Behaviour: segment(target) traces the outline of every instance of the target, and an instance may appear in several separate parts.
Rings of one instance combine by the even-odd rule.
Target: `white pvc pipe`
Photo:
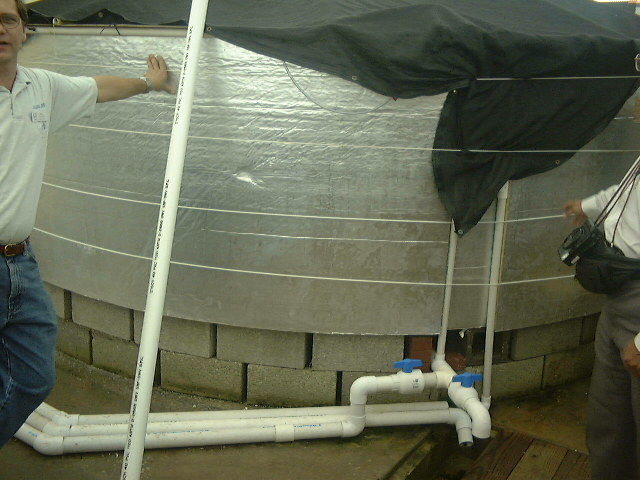
[[[450,399],[460,408],[467,412],[471,418],[472,422],[472,432],[474,437],[485,439],[490,437],[491,429],[491,419],[487,407],[479,401],[478,393],[474,387],[464,387],[458,382],[451,381],[448,388],[448,394]],[[456,373],[446,362],[434,359],[432,363],[432,369],[444,375],[449,375],[451,379]]]
[[[458,435],[459,444],[462,446],[469,446],[473,444],[472,431],[472,422],[470,417],[464,410],[456,408],[447,408],[449,409],[420,412],[393,412],[385,414],[371,415],[367,415],[366,422],[366,427],[373,427],[426,424],[438,424],[443,423],[455,425]]]
[[[437,379],[436,374],[423,374],[419,369],[414,369],[411,373],[399,372],[394,375],[377,377],[373,376],[367,376],[358,378],[352,385],[350,391],[350,402],[352,405],[357,404],[365,404],[367,400],[368,395],[383,392],[396,392],[406,394],[419,393],[423,391],[425,387],[432,387],[437,385]]]
[[[350,406],[344,406],[338,411],[329,413],[325,410],[332,407],[317,407],[317,412],[311,412],[307,415],[271,416],[269,412],[265,411],[264,416],[251,418],[213,418],[197,420],[188,419],[168,421],[149,422],[147,432],[189,431],[281,425],[300,423],[305,423],[335,421],[342,421],[354,414]],[[87,423],[60,424],[35,412],[26,420],[28,425],[50,435],[80,436],[126,434],[127,423],[123,422],[110,424],[100,423],[91,424]],[[365,417],[377,416],[400,412],[410,414],[448,410],[449,406],[447,402],[428,402],[421,403],[378,405],[369,405],[365,407]],[[280,409],[272,412],[286,411],[295,409]]]
[[[156,433],[147,433],[145,439],[146,447],[150,449],[163,448],[190,447],[246,443],[277,442],[323,438],[352,436],[360,433],[364,425],[362,421],[346,420],[339,422],[259,427],[241,429],[230,429],[178,432]],[[113,435],[101,435],[70,437],[52,436],[38,431],[27,425],[23,425],[16,436],[21,440],[31,445],[39,452],[46,455],[59,455],[73,453],[84,453],[122,450],[127,438],[127,434]]]
[[[350,412],[350,406],[337,406],[335,407],[316,407],[238,410],[227,410],[184,412],[150,413],[149,418],[149,423],[206,421],[240,419],[272,419],[309,416],[347,416]],[[129,420],[129,415],[125,414],[83,415],[70,415],[43,402],[34,413],[59,426],[90,425],[96,426],[118,424],[127,424]],[[443,401],[383,404],[366,405],[365,410],[367,415],[400,411],[413,412],[440,410],[449,408],[449,404]]]
[[[487,318],[486,323],[483,380],[482,403],[488,409],[491,404],[491,393],[493,353],[497,304],[498,284],[501,274],[501,267],[504,243],[504,229],[506,218],[506,206],[509,193],[509,182],[506,182],[500,190],[497,197],[496,216],[491,261],[487,307]]]
[[[354,436],[359,434],[365,426],[382,426],[445,423],[456,425],[460,445],[468,445],[471,440],[472,425],[469,415],[458,409],[449,409],[447,402],[430,402],[418,404],[404,404],[342,407],[344,418],[318,415],[310,417],[283,417],[247,419],[251,423],[241,426],[224,425],[224,420],[217,420],[218,424],[211,423],[210,428],[198,429],[204,425],[192,425],[187,422],[167,422],[150,425],[146,438],[148,448],[164,448],[275,441],[279,442],[321,438]],[[126,440],[126,425],[67,425],[66,429],[83,429],[83,435],[68,436],[64,426],[55,424],[39,414],[34,413],[16,436],[21,440],[31,445],[39,452],[48,455],[115,450],[121,449]],[[62,430],[56,432],[51,426]],[[243,419],[226,420],[237,422]],[[154,426],[161,427],[155,432]],[[285,423],[268,423],[273,421]]]
[[[196,431],[182,431],[151,433],[146,434],[146,446],[151,449],[162,448],[189,447],[246,443],[275,442],[288,442],[298,440],[356,436],[365,428],[364,416],[354,416],[341,421],[318,423],[304,423],[235,429],[223,429]],[[74,437],[53,436],[39,431],[33,427],[24,424],[15,436],[30,445],[39,452],[46,455],[54,455],[122,450],[126,440],[127,434],[78,436]]]
[[[148,431],[147,436],[148,448],[166,448],[192,446],[217,445],[235,443],[251,443],[272,441],[276,442],[335,437],[348,437],[358,435],[365,426],[372,427],[445,423],[456,425],[460,445],[468,445],[471,441],[472,424],[469,415],[459,409],[442,408],[419,411],[383,411],[375,413],[367,412],[365,416],[358,414],[357,405],[355,412],[351,406],[351,415],[342,419],[324,418],[319,422],[317,417],[310,421],[303,417],[291,418],[285,424],[247,426],[240,428],[226,428],[222,426],[201,430],[179,430],[177,425],[172,429],[165,431]],[[31,445],[39,452],[48,455],[54,455],[111,450],[121,450],[126,438],[126,425],[115,426],[97,425],[97,430],[93,432],[87,431],[85,435],[68,437],[62,434],[41,431],[35,426],[26,423],[16,436],[21,440]],[[117,426],[121,431],[109,430],[99,430]]]
[[[411,373],[399,372],[393,375],[377,377],[362,377],[352,384],[351,391],[352,406],[344,407],[326,407],[283,409],[262,409],[234,411],[187,412],[152,414],[147,416],[153,420],[146,427],[144,440],[147,448],[165,448],[242,443],[293,441],[303,439],[356,436],[367,426],[380,426],[443,423],[455,424],[460,444],[467,445],[472,443],[472,433],[482,439],[486,428],[488,413],[479,402],[475,390],[450,383],[454,372],[444,361],[435,363],[437,371],[424,374],[415,368]],[[128,439],[125,415],[69,415],[43,403],[29,418],[16,437],[32,446],[38,451],[47,455],[114,450],[120,450]],[[469,412],[449,408],[448,402],[428,402],[366,406],[368,394],[385,392],[420,393],[425,387],[448,388],[454,402]],[[475,404],[471,393],[475,394]]]
[[[179,26],[163,27],[151,27],[139,25],[134,26],[128,25],[105,25],[101,27],[81,25],[63,25],[51,27],[34,26],[30,26],[27,33],[31,35],[35,34],[40,35],[80,35],[119,36],[134,36],[157,37],[184,37],[187,31],[186,27]]]
[[[451,299],[455,266],[455,262],[458,238],[453,221],[451,223],[449,239],[449,247],[445,285],[443,309],[441,329],[438,340],[435,359],[444,360],[445,356],[446,342],[450,315]]]
[[[142,333],[130,412],[131,420],[122,465],[121,480],[138,480],[140,477],[157,355],[169,270],[188,134],[189,130],[200,48],[208,5],[208,0],[193,0],[192,3],[182,70],[178,88],[175,111],[154,248]]]

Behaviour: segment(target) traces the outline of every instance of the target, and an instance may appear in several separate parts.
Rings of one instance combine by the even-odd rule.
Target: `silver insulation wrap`
[[[439,201],[432,177],[430,151],[444,95],[403,101],[385,98],[348,82],[264,57],[207,36],[204,41],[186,161],[165,311],[169,316],[228,325],[284,331],[397,335],[438,333],[442,313],[450,221]],[[76,293],[132,309],[143,311],[173,116],[174,97],[153,93],[114,103],[98,105],[95,115],[52,135],[34,240],[45,281]],[[498,312],[498,330],[513,329],[570,318],[597,311],[601,299],[583,292],[557,257],[556,248],[570,230],[559,211],[564,200],[585,196],[618,180],[637,155],[640,144],[637,125],[632,123],[630,103],[604,133],[566,164],[547,173],[511,183]],[[118,75],[137,78],[145,72],[148,53],[162,54],[178,77],[185,40],[180,37],[82,34],[58,34],[34,33],[21,54],[21,64],[71,75]],[[488,274],[494,223],[492,208],[479,225],[459,241],[453,297],[451,328],[481,327],[485,320]]]

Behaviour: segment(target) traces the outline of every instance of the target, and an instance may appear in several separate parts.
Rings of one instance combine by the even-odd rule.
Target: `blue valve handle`
[[[477,373],[466,372],[458,375],[455,375],[452,379],[453,382],[460,382],[463,387],[469,388],[473,386],[475,382],[482,380],[482,375]]]
[[[423,362],[418,359],[402,359],[404,360],[394,362],[392,367],[402,369],[402,371],[406,373],[411,373],[415,367],[416,368],[423,366]]]

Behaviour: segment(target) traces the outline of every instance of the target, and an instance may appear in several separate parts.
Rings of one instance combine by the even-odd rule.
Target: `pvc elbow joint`
[[[50,420],[52,422],[58,425],[74,425],[79,424],[80,414],[69,414],[63,411],[56,409],[45,403],[41,403],[36,409],[35,412]]]
[[[343,429],[342,437],[354,437],[360,434],[364,430],[365,426],[365,417],[364,416],[360,417],[351,417],[350,419],[342,421],[342,431]]]
[[[38,434],[33,443],[33,448],[41,454],[49,456],[60,455],[64,454],[64,437],[60,436],[52,436],[45,433]]]
[[[367,402],[367,398],[369,394],[377,393],[378,389],[378,383],[375,376],[367,376],[356,379],[352,385],[350,391],[350,401],[351,405],[365,405]]]
[[[468,413],[461,409],[453,408],[449,409],[450,422],[455,425],[458,436],[458,441],[460,446],[470,446],[473,444],[472,425],[472,421]]]
[[[469,414],[472,420],[472,432],[475,437],[483,439],[489,438],[491,434],[491,418],[489,412],[478,399],[469,399],[466,403],[464,407]]]
[[[486,407],[479,401],[478,392],[473,388],[462,387],[458,382],[452,382],[448,389],[449,396],[456,405],[466,411],[472,419],[472,432],[475,437],[480,438],[489,438],[491,430],[491,417]]]

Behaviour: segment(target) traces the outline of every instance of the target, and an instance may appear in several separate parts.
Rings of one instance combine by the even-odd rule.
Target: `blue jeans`
[[[0,447],[6,443],[20,427],[33,410],[46,398],[53,387],[55,380],[54,358],[57,326],[56,318],[50,298],[44,288],[31,246],[28,244],[23,254],[11,257],[0,256]]]

